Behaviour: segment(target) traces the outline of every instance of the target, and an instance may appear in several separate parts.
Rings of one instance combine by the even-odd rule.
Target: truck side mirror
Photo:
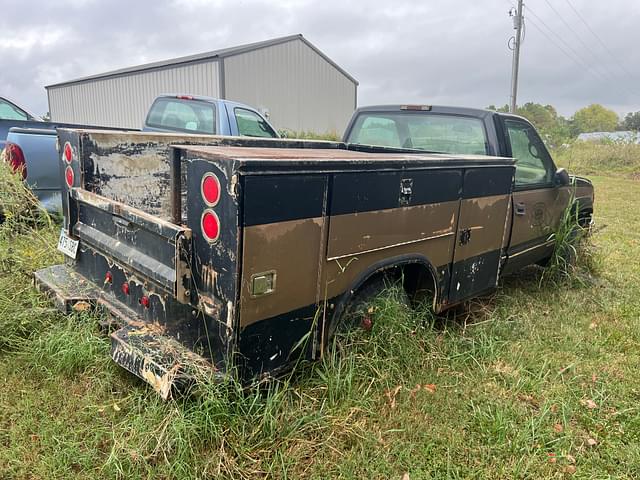
[[[555,173],[554,179],[554,183],[559,186],[565,186],[570,185],[571,181],[569,174],[564,168],[558,168]]]

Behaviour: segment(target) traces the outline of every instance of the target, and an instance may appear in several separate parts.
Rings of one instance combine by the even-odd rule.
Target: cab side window
[[[551,183],[553,176],[553,163],[542,141],[531,125],[524,122],[509,119],[505,121],[505,125],[508,132],[512,154],[516,162],[515,182],[516,186],[531,186]]]
[[[0,99],[0,119],[7,120],[28,120],[28,117],[26,113],[11,104]]]
[[[276,138],[276,134],[264,119],[252,111],[241,108],[235,108],[234,112],[238,128],[239,134],[243,136],[256,137]]]

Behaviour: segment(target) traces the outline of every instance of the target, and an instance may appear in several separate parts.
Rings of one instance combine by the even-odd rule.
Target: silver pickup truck
[[[165,132],[176,132],[199,135],[240,136],[278,138],[277,132],[257,110],[241,103],[200,96],[169,94],[156,97],[147,115],[142,131]],[[61,207],[60,191],[62,182],[58,167],[59,155],[57,141],[57,128],[115,130],[111,128],[55,123],[40,122],[37,128],[10,128],[2,157],[16,170],[20,170],[28,184],[46,209],[52,212],[59,211]]]

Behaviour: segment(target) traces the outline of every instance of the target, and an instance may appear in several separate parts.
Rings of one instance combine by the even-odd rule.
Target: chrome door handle
[[[521,216],[525,215],[526,211],[526,208],[525,203],[520,202],[515,204],[515,214]]]

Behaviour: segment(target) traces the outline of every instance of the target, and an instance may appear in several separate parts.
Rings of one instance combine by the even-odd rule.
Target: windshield
[[[193,133],[215,134],[215,108],[214,104],[208,102],[187,100],[186,99],[168,98],[158,98],[151,108],[146,122],[148,126],[175,131],[181,131]]]
[[[348,143],[362,144],[400,148],[410,148],[440,153],[488,155],[488,147],[484,128],[482,120],[466,116],[439,114],[423,112],[363,112],[357,118],[347,140]]]

